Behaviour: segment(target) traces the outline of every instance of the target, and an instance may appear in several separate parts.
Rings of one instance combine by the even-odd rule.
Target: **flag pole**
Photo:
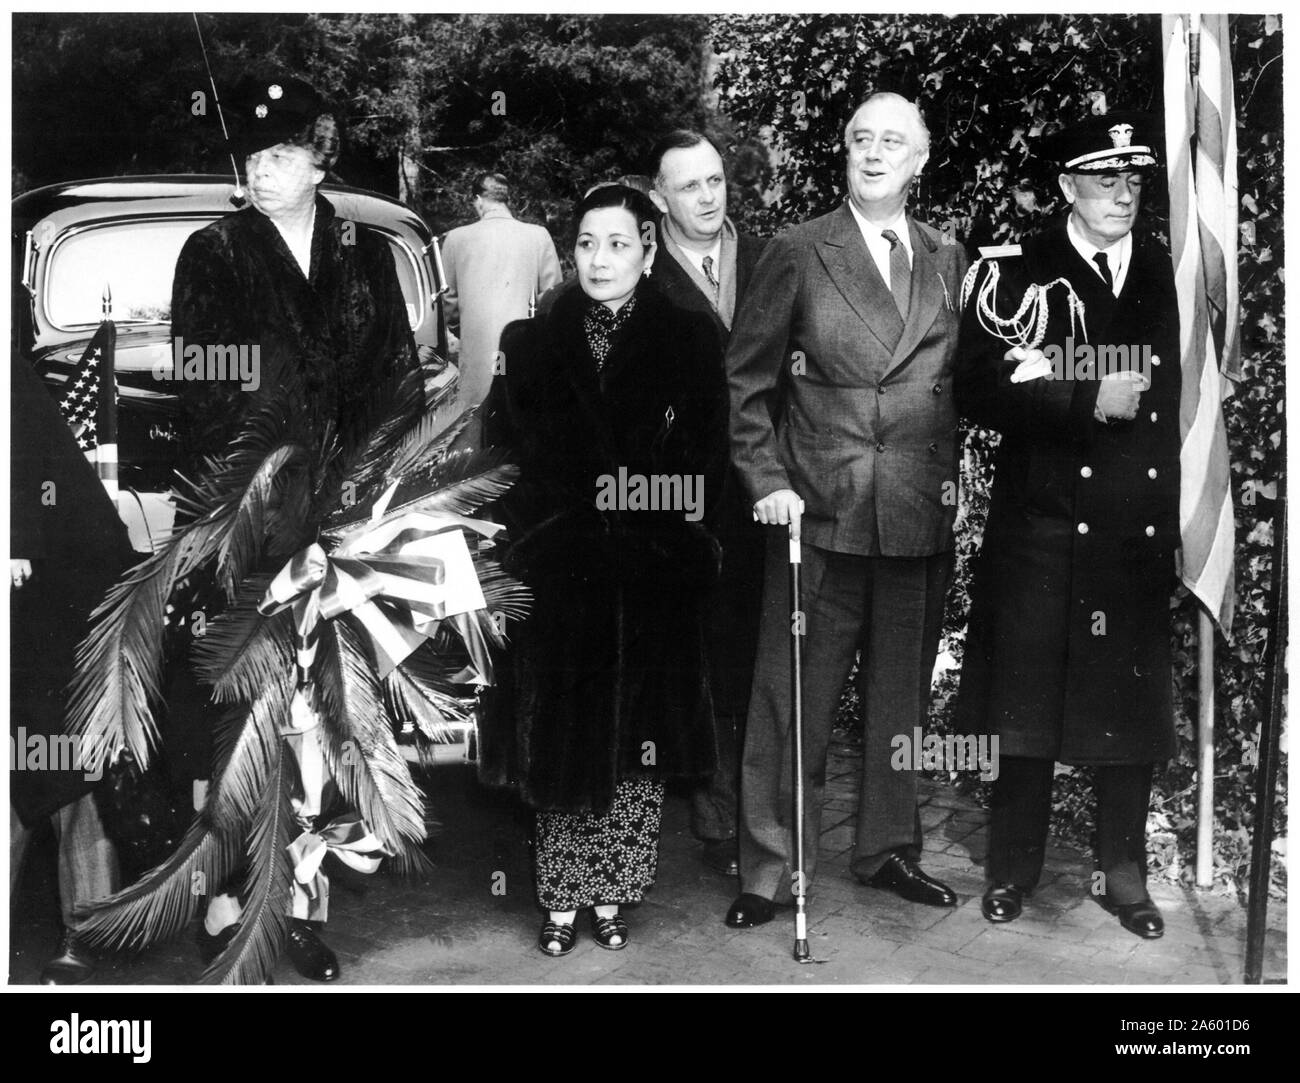
[[[1199,704],[1197,734],[1198,745],[1197,772],[1198,776],[1195,879],[1199,887],[1212,886],[1213,872],[1215,701],[1214,668],[1215,641],[1214,623],[1207,612],[1202,607],[1198,612],[1198,666]]]
[[[97,472],[111,502],[117,508],[119,490],[118,473],[117,393],[115,378],[115,326],[112,322],[112,297],[110,283],[105,283],[102,295],[102,322],[109,324],[108,335],[99,360],[99,398],[96,423],[99,442],[96,451]]]
[[[1257,747],[1255,812],[1249,880],[1247,938],[1244,983],[1262,984],[1263,964],[1272,855],[1273,825],[1273,808],[1276,791],[1282,710],[1282,684],[1278,672],[1286,657],[1288,610],[1286,586],[1289,572],[1286,542],[1288,517],[1284,467],[1277,480],[1277,504],[1273,519],[1274,532],[1270,592],[1270,624],[1265,659],[1264,693]],[[1285,464],[1286,438],[1283,431],[1280,460]]]

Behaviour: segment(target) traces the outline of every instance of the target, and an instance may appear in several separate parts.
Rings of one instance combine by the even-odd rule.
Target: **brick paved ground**
[[[1151,890],[1168,924],[1163,940],[1145,943],[1124,930],[1087,895],[1090,859],[1075,849],[1051,847],[1044,883],[1019,921],[992,927],[979,913],[987,813],[942,785],[924,783],[925,868],[957,890],[962,902],[951,911],[917,906],[859,885],[848,871],[859,764],[857,750],[837,745],[831,759],[821,866],[810,899],[810,943],[820,966],[799,966],[790,960],[793,933],[787,910],[759,930],[730,930],[721,921],[737,885],[700,865],[683,798],[670,797],[666,811],[658,882],[644,903],[628,912],[632,942],[621,953],[597,949],[580,919],[578,948],[562,960],[547,959],[533,946],[541,919],[533,898],[527,843],[528,820],[510,798],[480,790],[468,768],[442,768],[434,777],[434,803],[444,827],[428,848],[439,870],[430,884],[407,884],[389,877],[335,876],[327,941],[341,957],[344,984],[700,985],[1009,984],[1199,985],[1240,983],[1245,953],[1245,911],[1235,899],[1155,884]],[[51,854],[34,854],[11,911],[10,983],[32,984],[57,941]],[[104,984],[189,984],[200,972],[191,935],[129,960],[116,960],[100,971]],[[1272,901],[1265,980],[1285,978],[1285,902]],[[274,975],[278,985],[304,982],[284,960]]]

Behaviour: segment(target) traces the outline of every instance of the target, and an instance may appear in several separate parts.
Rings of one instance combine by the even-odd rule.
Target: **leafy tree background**
[[[328,96],[347,129],[347,141],[336,179],[400,197],[418,210],[436,233],[474,219],[468,188],[475,172],[502,171],[514,182],[516,214],[563,235],[573,201],[595,181],[642,170],[644,159],[660,132],[675,126],[701,127],[709,121],[703,96],[708,24],[704,18],[667,16],[311,15],[199,15],[218,90],[227,92],[248,72],[270,67],[299,72]],[[127,173],[228,171],[218,117],[209,101],[205,116],[192,115],[192,93],[211,95],[193,19],[189,14],[22,14],[14,16],[14,157],[16,190],[81,177]]]
[[[589,16],[221,14],[199,16],[218,87],[227,90],[248,71],[274,65],[300,72],[329,95],[350,135],[337,180],[388,193],[416,207],[436,233],[473,219],[468,182],[480,170],[500,170],[514,182],[516,214],[549,227],[564,254],[570,202],[594,181],[644,170],[644,156],[659,133],[676,126],[705,127],[726,146],[734,218],[763,235],[827,210],[843,198],[842,128],[859,96],[874,89],[896,90],[920,101],[933,134],[931,157],[913,198],[917,213],[973,246],[1015,239],[1061,207],[1052,171],[1033,156],[1034,139],[1050,126],[1080,119],[1101,95],[1109,106],[1160,109],[1161,53],[1157,16]],[[1218,646],[1216,872],[1223,883],[1238,882],[1247,866],[1271,565],[1273,496],[1283,463],[1282,35],[1277,17],[1239,16],[1232,21],[1239,126],[1244,379],[1226,408],[1237,502],[1237,610],[1232,643]],[[92,176],[227,170],[216,109],[194,116],[191,95],[210,91],[192,18],[189,14],[14,14],[13,19],[13,190]],[[1156,869],[1171,876],[1190,876],[1194,826],[1195,608],[1183,597],[1174,608],[1181,754],[1159,777],[1151,824]],[[990,433],[967,436],[957,578],[950,605],[945,647],[950,664],[934,714],[946,726],[966,617],[969,561],[979,544],[987,502]],[[1057,828],[1076,838],[1090,820],[1086,777],[1067,771],[1057,789]],[[1149,193],[1146,214],[1160,227],[1167,200],[1158,187]],[[1286,833],[1281,795],[1277,831]]]

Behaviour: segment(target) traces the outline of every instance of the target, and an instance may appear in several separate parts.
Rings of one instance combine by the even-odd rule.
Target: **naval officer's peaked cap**
[[[1085,120],[1042,138],[1039,153],[1066,173],[1095,173],[1148,170],[1156,165],[1156,146],[1161,134],[1159,126],[1150,114],[1136,112],[1117,112],[1090,116]]]

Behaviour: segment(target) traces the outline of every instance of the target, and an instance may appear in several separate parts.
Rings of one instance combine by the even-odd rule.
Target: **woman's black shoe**
[[[561,924],[548,920],[543,926],[539,935],[538,946],[543,953],[553,957],[559,957],[567,954],[573,949],[576,939],[574,926],[570,923]]]
[[[593,916],[593,939],[599,947],[609,950],[620,950],[627,946],[629,938],[629,926],[622,916],[617,914],[611,917],[599,917]],[[613,942],[615,937],[619,938],[617,943]]]
[[[338,980],[341,970],[337,957],[319,938],[306,921],[290,917],[288,921],[288,953],[299,974],[311,980],[326,982]]]

